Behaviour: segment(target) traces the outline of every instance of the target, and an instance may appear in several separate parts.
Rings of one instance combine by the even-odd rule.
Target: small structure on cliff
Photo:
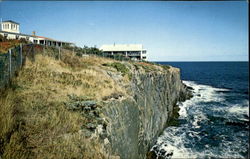
[[[1,35],[7,39],[24,39],[33,43],[38,44],[52,46],[59,46],[72,45],[73,43],[57,40],[41,36],[36,36],[34,30],[32,35],[29,35],[20,33],[20,24],[11,20],[8,20],[6,21],[1,22],[0,32],[0,36]]]
[[[103,51],[103,53],[111,55],[123,55],[130,58],[134,60],[146,60],[146,55],[147,51],[144,49],[142,44],[115,44],[111,45],[102,45],[99,49]]]

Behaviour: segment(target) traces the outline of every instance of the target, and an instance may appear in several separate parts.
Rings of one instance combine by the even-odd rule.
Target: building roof
[[[10,32],[2,31],[0,29],[0,33],[4,33],[17,35],[24,36],[32,37],[32,35],[25,34],[19,33]]]
[[[17,33],[2,31],[0,31],[0,33],[4,33],[17,35],[31,37],[37,38],[41,38],[46,40],[60,42],[72,44],[74,43],[63,41],[57,40],[45,37],[41,36],[32,35]]]
[[[14,23],[19,25],[20,24],[16,22],[11,20],[7,20],[2,22],[7,22]]]
[[[32,37],[39,38],[46,40],[59,42],[68,43],[72,44],[74,43],[63,41],[57,40],[46,37],[34,35],[31,35]]]
[[[114,44],[112,45],[102,45],[100,48],[100,50],[107,51],[139,51],[143,50],[143,45],[141,44]]]
[[[56,41],[56,40],[46,37],[34,35],[30,35],[37,38],[47,39],[46,40]]]

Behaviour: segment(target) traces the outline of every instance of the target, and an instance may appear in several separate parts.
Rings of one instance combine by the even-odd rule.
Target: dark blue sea
[[[181,78],[186,85],[193,88],[194,97],[182,103],[178,103],[180,108],[179,126],[171,126],[166,128],[163,133],[158,139],[156,145],[153,146],[151,150],[155,152],[159,157],[168,158],[248,158],[249,148],[249,77],[248,62],[156,62],[165,65],[170,65],[181,69]]]

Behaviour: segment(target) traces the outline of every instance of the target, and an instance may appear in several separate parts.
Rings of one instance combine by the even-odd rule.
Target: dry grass
[[[4,158],[68,158],[105,158],[101,151],[100,145],[93,139],[86,139],[79,131],[88,120],[79,113],[70,111],[65,108],[64,102],[69,101],[67,94],[75,94],[79,96],[87,96],[97,101],[116,92],[127,92],[119,84],[100,70],[101,65],[111,60],[96,57],[86,58],[75,57],[65,53],[61,61],[41,55],[36,55],[36,62],[33,63],[27,60],[26,65],[19,74],[18,78],[14,79],[12,88],[6,91],[0,98],[0,155]]]

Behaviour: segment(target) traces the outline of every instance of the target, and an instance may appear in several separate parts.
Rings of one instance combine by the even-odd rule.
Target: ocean
[[[181,78],[186,85],[193,88],[194,97],[184,102],[178,104],[180,108],[179,125],[167,127],[164,131],[161,136],[159,136],[156,143],[151,150],[155,152],[159,158],[243,158],[248,158],[249,150],[249,77],[248,62],[156,62],[165,65],[170,65],[181,69]]]

